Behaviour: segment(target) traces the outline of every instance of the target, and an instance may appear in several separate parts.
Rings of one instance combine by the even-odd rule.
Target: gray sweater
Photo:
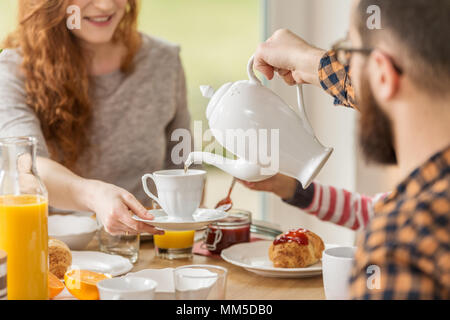
[[[127,76],[119,71],[104,75],[94,77],[91,97],[93,104],[93,117],[91,126],[87,128],[91,146],[79,157],[77,165],[80,175],[85,178],[101,180],[124,188],[132,193],[145,204],[150,203],[142,189],[140,176],[162,169],[175,167],[171,160],[171,149],[177,142],[170,142],[170,135],[175,128],[190,128],[190,116],[187,108],[185,80],[184,73],[179,56],[179,47],[159,39],[142,35],[143,44],[135,59],[136,67],[134,72]],[[35,136],[38,141],[38,156],[49,157],[48,151],[39,120],[33,110],[26,105],[26,95],[23,75],[20,70],[21,57],[17,50],[6,50],[0,54],[0,137],[23,136]]]

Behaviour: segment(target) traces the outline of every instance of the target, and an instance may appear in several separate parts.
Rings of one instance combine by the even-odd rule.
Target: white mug
[[[192,214],[199,208],[202,198],[206,175],[206,171],[190,169],[185,173],[183,169],[177,169],[173,170],[165,170],[157,171],[152,174],[145,174],[142,178],[142,182],[145,193],[152,199],[157,202],[167,215],[173,219],[186,221],[193,220]],[[151,178],[154,182],[158,193],[158,198],[148,190],[147,182],[147,178]]]
[[[326,249],[323,253],[322,260],[323,276],[323,280],[326,299],[331,300],[345,300],[349,299],[349,282],[353,265],[355,260],[354,255],[356,248],[351,246],[347,247],[343,246],[341,247],[337,247]]]
[[[116,278],[106,279],[101,281],[97,283],[97,287],[99,291],[101,301],[102,300],[154,300],[155,294],[155,290],[157,286],[157,282],[153,280],[147,278],[133,277],[122,277],[120,278]]]

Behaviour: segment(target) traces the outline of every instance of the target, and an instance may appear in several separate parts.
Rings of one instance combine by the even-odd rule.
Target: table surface
[[[296,300],[305,299],[312,300],[325,299],[322,279],[321,275],[305,278],[292,278],[288,279],[264,277],[248,271],[240,267],[231,264],[218,257],[210,257],[194,254],[192,259],[166,260],[155,256],[153,245],[151,241],[141,242],[140,256],[134,267],[132,272],[150,268],[159,269],[159,268],[176,267],[191,264],[208,264],[221,266],[228,269],[228,273],[226,299],[231,300]]]

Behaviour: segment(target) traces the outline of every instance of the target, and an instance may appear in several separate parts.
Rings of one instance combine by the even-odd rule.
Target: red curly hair
[[[28,106],[34,110],[39,119],[52,158],[66,166],[75,169],[78,157],[88,144],[87,133],[92,113],[92,105],[89,97],[90,81],[88,70],[88,62],[79,45],[76,38],[66,26],[66,10],[69,4],[69,0],[19,0],[19,23],[15,31],[6,38],[4,45],[8,48],[18,48],[23,58],[21,67],[25,77],[26,102]],[[127,10],[117,28],[114,35],[113,40],[124,44],[128,50],[121,66],[122,72],[131,72],[133,67],[133,59],[140,46],[140,36],[137,30],[138,0],[128,0]]]

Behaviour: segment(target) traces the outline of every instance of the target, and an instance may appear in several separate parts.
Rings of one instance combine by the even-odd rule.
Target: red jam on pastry
[[[273,244],[275,245],[283,243],[292,242],[296,242],[301,245],[308,245],[308,238],[305,233],[309,231],[308,230],[301,228],[300,228],[296,230],[291,230],[288,232],[283,234],[276,239],[274,240]]]

